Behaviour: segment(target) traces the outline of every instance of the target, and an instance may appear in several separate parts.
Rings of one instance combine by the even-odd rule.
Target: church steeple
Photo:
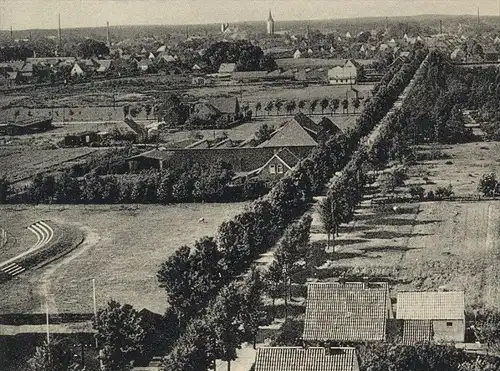
[[[269,15],[267,21],[273,21],[272,12],[271,14],[271,9],[269,9]]]
[[[267,21],[267,34],[270,35],[274,35],[274,21],[272,16],[271,9],[269,9],[269,15]]]

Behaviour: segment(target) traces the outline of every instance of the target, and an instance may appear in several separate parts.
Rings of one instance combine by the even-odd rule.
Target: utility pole
[[[442,25],[442,20],[439,21],[440,27],[440,34],[444,33],[443,32]]]
[[[11,41],[13,41],[14,40],[13,35],[13,29],[11,25],[10,29],[10,33]]]
[[[92,281],[93,297],[93,302],[94,318],[97,318],[97,311],[96,294],[95,280],[93,277]],[[96,348],[98,348],[98,342],[96,337]]]
[[[61,22],[60,13],[58,13],[58,41],[60,46],[62,45],[62,41],[61,26]]]
[[[109,48],[110,44],[110,37],[109,26],[109,22],[106,22],[107,29],[106,32],[106,44]]]
[[[477,31],[479,34],[480,30],[480,19],[479,6],[477,9]]]
[[[46,298],[46,334],[47,346],[51,345],[50,344],[50,338],[49,321],[49,309],[48,305],[47,296]]]

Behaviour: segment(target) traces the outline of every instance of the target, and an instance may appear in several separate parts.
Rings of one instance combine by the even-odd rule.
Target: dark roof
[[[170,166],[174,167],[191,162],[196,162],[202,165],[209,165],[219,161],[223,161],[230,164],[235,172],[244,172],[253,171],[260,168],[268,162],[271,157],[275,154],[276,148],[242,147],[218,147],[214,148],[207,148],[175,149],[161,150],[155,149],[129,158],[128,161],[135,161],[143,159],[149,159],[162,160],[166,166]],[[303,158],[309,153],[309,149],[302,147],[289,148],[289,150],[299,158]]]
[[[260,347],[257,351],[255,366],[255,371],[358,371],[359,369],[355,348],[329,348],[311,347],[307,348],[295,347]]]
[[[233,97],[229,98],[210,98],[208,102],[211,105],[215,108],[222,113],[229,114],[234,114],[239,112],[239,103],[237,98],[236,97]]]
[[[430,320],[403,320],[403,333],[402,340],[403,344],[407,345],[411,345],[417,343],[426,342],[430,342],[432,339],[432,324]]]
[[[317,134],[320,128],[313,120],[302,112],[298,112],[294,117],[294,121],[295,120],[304,128],[310,131],[315,134]]]
[[[34,117],[36,118],[31,118],[20,120],[15,121],[17,122],[12,122],[8,124],[12,126],[23,127],[29,127],[36,126],[38,125],[47,123],[48,121],[52,122],[52,118],[48,117],[37,117],[39,118]]]
[[[303,340],[364,341],[375,341],[386,340],[386,320],[388,316],[389,295],[387,283],[366,284],[362,283],[314,283],[308,285],[308,290]]]
[[[324,129],[325,129],[328,131],[332,134],[336,134],[342,132],[342,131],[338,126],[334,124],[332,120],[331,120],[325,116],[323,116],[323,117],[319,123],[318,125]]]
[[[318,145],[314,138],[312,136],[310,132],[305,128],[296,120],[297,116],[287,122],[273,133],[270,139],[260,144],[258,147],[276,147],[299,146],[309,146],[313,147]]]
[[[283,148],[274,155],[277,156],[283,161],[291,168],[295,166],[300,160],[299,157],[298,157],[287,148]]]
[[[396,318],[401,319],[424,320],[439,320],[464,319],[465,302],[464,299],[464,292],[453,292],[399,292],[397,295],[397,307]]]

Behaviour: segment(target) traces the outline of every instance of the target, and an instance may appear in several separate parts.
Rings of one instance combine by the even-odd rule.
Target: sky
[[[482,15],[500,15],[500,0],[182,0],[4,0],[0,0],[0,29],[7,30],[12,26],[15,30],[35,28],[57,28],[57,14],[61,13],[61,24],[63,28],[74,27],[88,27],[105,26],[107,20],[112,25],[167,25],[254,21],[265,20],[271,7],[276,23],[282,20],[304,20],[346,18],[374,16],[402,16],[426,14],[448,14],[453,15],[476,14],[478,6]]]

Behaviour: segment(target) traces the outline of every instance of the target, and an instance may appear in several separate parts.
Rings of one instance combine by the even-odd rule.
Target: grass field
[[[448,202],[432,202],[412,204],[412,209],[403,214],[361,207],[354,223],[342,228],[337,242],[336,253],[332,254],[331,259],[325,267],[336,270],[345,268],[361,276],[387,277],[395,283],[394,289],[435,290],[439,289],[464,290],[466,295],[466,305],[468,309],[481,305],[500,309],[500,290],[497,283],[500,276],[499,260],[500,220],[500,201],[470,203]],[[317,214],[315,214],[313,240],[320,241],[324,240]]]
[[[3,227],[15,234],[24,232],[21,228],[41,219],[77,226],[85,232],[86,238],[83,244],[67,256],[44,268],[21,275],[18,279],[2,284],[2,296],[10,299],[0,301],[0,313],[42,313],[47,290],[51,312],[92,312],[92,278],[96,279],[98,305],[102,306],[110,298],[129,303],[139,308],[145,307],[162,314],[167,307],[166,294],[158,285],[156,275],[160,264],[182,245],[192,245],[197,238],[207,235],[214,235],[221,222],[230,218],[245,207],[245,203],[229,204],[190,204],[166,206],[152,205],[108,206],[51,206],[47,205],[34,207],[22,206],[0,206]],[[207,223],[198,223],[199,217],[204,217]]]
[[[32,176],[38,173],[53,170],[63,165],[63,163],[76,160],[95,151],[97,149],[87,148],[76,148],[42,149],[26,147],[16,147],[6,146],[0,148],[0,171],[7,176],[10,181],[18,181],[21,179]]]
[[[447,186],[451,184],[456,195],[470,194],[477,193],[477,186],[478,182],[483,175],[490,172],[494,172],[500,176],[500,142],[472,142],[474,143],[459,144],[451,146],[423,147],[427,149],[439,149],[442,153],[450,156],[450,159],[445,159],[426,161],[410,168],[410,173],[412,176],[411,182],[424,183],[423,178],[425,176],[429,178],[433,183],[423,187],[429,189],[434,189],[439,186]]]
[[[240,101],[250,103],[252,107],[254,103],[259,102],[264,106],[269,100],[294,100],[298,101],[302,99],[310,100],[326,98],[330,99],[335,98],[344,99],[346,92],[352,88],[348,85],[321,85],[299,86],[298,85],[290,86],[250,85],[246,86],[233,85],[235,86],[213,86],[194,88],[187,91],[186,94],[195,98],[201,98],[215,96],[231,96],[238,97]],[[353,88],[357,89],[365,97],[371,96],[372,85],[354,85]]]

